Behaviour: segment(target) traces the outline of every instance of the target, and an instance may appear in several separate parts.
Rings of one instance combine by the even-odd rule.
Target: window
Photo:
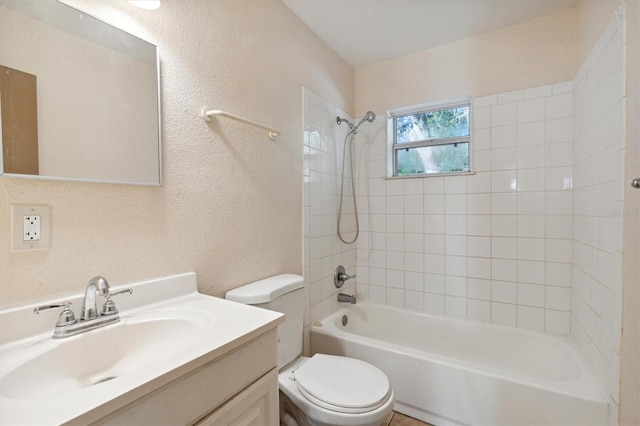
[[[391,176],[406,176],[463,173],[471,172],[470,143],[471,139],[470,128],[470,101],[466,99],[442,103],[433,103],[388,111],[389,139],[389,144],[391,148],[390,162]]]

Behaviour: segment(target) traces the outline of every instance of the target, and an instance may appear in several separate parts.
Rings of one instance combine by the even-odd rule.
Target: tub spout
[[[356,304],[356,300],[355,296],[349,295],[343,293],[339,293],[338,296],[338,301],[341,302],[347,302],[352,304]]]

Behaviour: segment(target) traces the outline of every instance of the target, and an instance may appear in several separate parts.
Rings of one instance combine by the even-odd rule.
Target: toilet
[[[291,274],[282,274],[251,283],[234,289],[226,293],[225,299],[285,313],[285,322],[278,327],[278,349],[277,359],[279,371],[280,407],[280,424],[287,426],[326,426],[333,425],[380,426],[387,418],[393,409],[394,395],[386,375],[376,367],[363,361],[347,357],[318,354],[308,357],[301,356],[303,341],[303,318],[304,312],[303,277]]]

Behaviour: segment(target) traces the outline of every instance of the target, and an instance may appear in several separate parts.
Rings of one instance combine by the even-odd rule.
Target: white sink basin
[[[36,344],[12,351],[2,358],[0,370],[9,372],[0,379],[0,396],[17,399],[36,398],[67,393],[106,382],[161,363],[189,344],[207,324],[207,318],[197,312],[188,312],[177,310],[160,310],[142,313],[128,318],[124,318],[118,323],[75,336],[61,339],[47,339]]]
[[[69,337],[54,340],[52,336],[58,313],[53,310],[34,316],[33,305],[0,311],[0,424],[86,424],[94,422],[224,355],[276,327],[283,319],[282,314],[236,303],[198,293],[195,273],[189,273],[125,285],[134,289],[133,294],[117,300],[121,321],[117,323]],[[74,307],[80,306],[83,294],[63,298],[72,301]],[[38,304],[58,303],[62,300],[53,300]]]

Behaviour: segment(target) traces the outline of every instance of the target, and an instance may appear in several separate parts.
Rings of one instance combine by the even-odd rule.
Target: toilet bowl
[[[283,274],[248,284],[229,291],[225,297],[230,300],[277,311],[285,314],[285,322],[278,327],[278,356],[280,403],[280,423],[286,426],[325,426],[333,425],[378,426],[384,422],[393,409],[394,395],[386,375],[376,367],[364,361],[346,357],[321,354],[316,354],[309,358],[300,356],[302,350],[303,302],[303,278],[297,275]]]
[[[378,426],[383,423],[393,409],[394,397],[387,378],[379,369],[365,362],[345,357],[317,354],[312,357],[300,357],[281,371],[279,375],[281,423],[287,426],[298,424],[305,426],[345,425]],[[296,422],[288,423],[282,421],[292,415]]]

